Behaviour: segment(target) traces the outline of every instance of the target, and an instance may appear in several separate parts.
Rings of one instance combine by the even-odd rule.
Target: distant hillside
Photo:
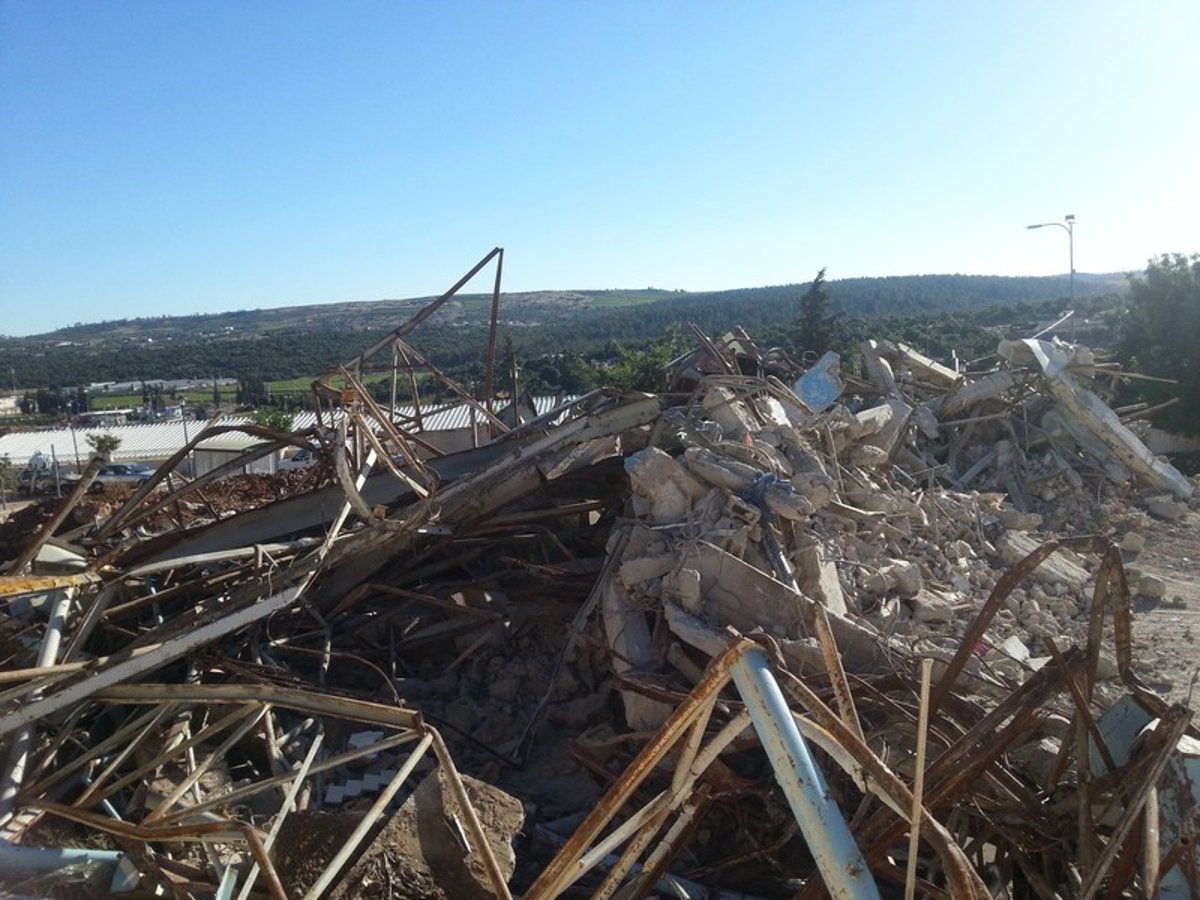
[[[0,369],[23,387],[61,387],[96,381],[224,376],[276,379],[310,376],[354,355],[367,343],[395,327],[433,299],[426,297],[240,311],[216,314],[131,319],[76,325],[39,336],[0,339]],[[695,323],[712,332],[740,324],[752,332],[774,329],[792,320],[807,283],[712,292],[686,292],[651,289],[549,291],[502,294],[501,314],[504,331],[526,355],[560,352],[582,353],[607,343],[655,338],[673,324]],[[1065,301],[1066,278],[928,275],[845,279],[827,283],[835,310],[849,316],[901,316],[919,313],[981,310],[991,307]],[[421,328],[414,343],[439,364],[453,366],[482,356],[481,331],[490,316],[491,295],[471,294],[455,297]],[[1125,291],[1124,275],[1076,275],[1076,295],[1079,301]]]

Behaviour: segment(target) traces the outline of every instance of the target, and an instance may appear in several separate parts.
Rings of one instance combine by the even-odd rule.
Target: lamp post
[[[181,399],[180,407],[180,411],[185,447],[189,442],[189,438],[187,422],[186,397]],[[188,472],[189,476],[193,476],[194,472],[194,463],[191,452],[188,455]]]
[[[1070,299],[1073,307],[1075,298],[1074,283],[1074,277],[1075,271],[1073,261],[1073,228],[1075,220],[1075,214],[1069,214],[1064,217],[1065,223],[1055,222],[1047,222],[1028,225],[1027,229],[1037,229],[1047,227],[1059,227],[1067,232],[1069,241],[1069,267],[1070,289]]]

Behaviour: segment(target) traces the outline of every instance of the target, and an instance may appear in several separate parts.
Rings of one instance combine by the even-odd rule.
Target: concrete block
[[[1121,550],[1130,553],[1140,553],[1144,551],[1146,544],[1144,536],[1136,532],[1128,532],[1122,538],[1119,545]]]

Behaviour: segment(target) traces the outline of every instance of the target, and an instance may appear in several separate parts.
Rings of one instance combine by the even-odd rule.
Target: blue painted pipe
[[[879,900],[878,888],[840,810],[829,795],[827,784],[793,718],[792,713],[771,671],[765,652],[759,647],[747,647],[732,664],[730,673],[750,715],[756,731],[831,897],[835,900]]]

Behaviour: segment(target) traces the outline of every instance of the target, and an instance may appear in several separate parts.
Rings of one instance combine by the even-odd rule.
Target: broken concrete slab
[[[1057,551],[1035,570],[1032,577],[1036,580],[1046,583],[1059,584],[1071,590],[1080,590],[1091,581],[1091,574],[1081,565],[1073,561],[1062,551]],[[997,540],[996,547],[1001,561],[1008,565],[1012,565],[1029,555],[1041,545],[1041,541],[1023,532],[1008,531]]]
[[[890,398],[876,406],[870,407],[856,414],[855,419],[862,435],[867,443],[879,448],[889,455],[893,453],[905,433],[913,407],[904,401],[896,398]]]
[[[869,377],[878,390],[886,397],[894,397],[899,395],[894,373],[891,366],[883,356],[881,352],[883,342],[872,339],[868,339],[860,345],[860,351],[863,363]]]
[[[822,558],[822,547],[814,542],[797,550],[796,557],[798,579],[801,592],[823,605],[833,614],[843,616],[847,614],[848,608],[836,565],[833,561]]]
[[[783,637],[798,637],[801,632],[804,598],[793,588],[711,544],[702,540],[681,548],[678,564],[680,570],[692,570],[700,574],[700,607],[691,611],[708,621],[731,625],[746,633],[760,628]]]
[[[952,594],[928,587],[922,587],[909,602],[915,620],[925,623],[947,623],[953,621],[957,614],[957,607],[961,603],[961,599]]]
[[[635,511],[639,516],[656,523],[672,523],[684,520],[693,506],[706,492],[706,488],[698,481],[671,456],[658,448],[648,448],[626,457],[624,465],[630,479]]]
[[[840,376],[840,356],[832,351],[828,351],[793,384],[793,390],[806,407],[814,411],[824,411],[834,404],[844,391],[844,384]]]
[[[935,402],[935,411],[943,423],[957,417],[965,411],[987,400],[1001,397],[1017,385],[1017,379],[1011,370],[1001,370],[996,372],[978,377],[964,384],[952,393]]]
[[[939,363],[901,342],[896,342],[894,348],[899,367],[910,373],[914,379],[944,390],[954,389],[964,381],[963,374]]]
[[[1002,341],[997,349],[1000,355],[1011,361],[1028,358],[1040,367],[1058,404],[1060,416],[1072,435],[1089,434],[1102,443],[1123,463],[1151,485],[1169,490],[1177,497],[1185,500],[1193,494],[1192,484],[1172,466],[1155,457],[1133,433],[1122,424],[1118,416],[1093,393],[1075,383],[1067,370],[1073,357],[1050,342],[1033,339],[1026,339],[1018,342]]]

